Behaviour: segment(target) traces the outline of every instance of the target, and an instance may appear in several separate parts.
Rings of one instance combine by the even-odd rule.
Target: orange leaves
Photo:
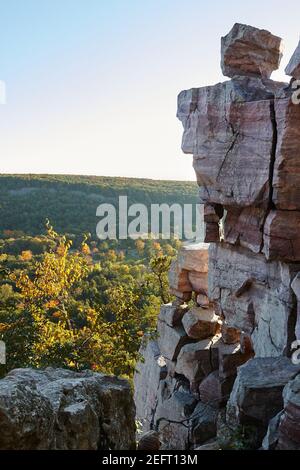
[[[21,252],[20,258],[24,261],[30,261],[32,259],[33,255],[31,251],[32,250],[25,250]]]

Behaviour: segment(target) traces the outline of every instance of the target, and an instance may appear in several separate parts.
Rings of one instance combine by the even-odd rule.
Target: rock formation
[[[68,370],[47,368],[43,371],[31,369],[16,369],[7,374],[5,378],[0,381],[0,449],[13,450],[83,450],[113,449],[122,450],[135,448],[135,409],[128,382],[124,380],[88,371],[77,373]]]
[[[230,33],[221,40],[221,69],[231,80],[211,86],[186,90],[179,93],[177,115],[183,125],[182,151],[193,155],[193,163],[199,188],[199,201],[204,205],[205,243],[184,246],[171,266],[169,278],[171,292],[176,298],[172,304],[162,306],[158,321],[158,339],[142,351],[145,361],[137,366],[135,397],[138,417],[143,423],[143,432],[153,429],[159,432],[163,449],[211,448],[232,447],[238,434],[245,435],[245,429],[250,429],[254,439],[242,445],[255,448],[300,448],[299,419],[300,414],[299,365],[291,363],[291,345],[299,338],[300,306],[300,108],[292,102],[293,80],[299,77],[299,45],[286,70],[293,77],[290,84],[272,81],[269,76],[279,65],[281,58],[281,39],[267,31],[235,23]]]

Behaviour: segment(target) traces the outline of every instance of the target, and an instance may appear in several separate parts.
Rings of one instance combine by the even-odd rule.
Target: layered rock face
[[[113,449],[121,450],[135,448],[135,409],[129,385],[126,381],[88,371],[77,373],[68,370],[47,368],[44,372],[32,369],[16,369],[10,372],[4,379],[0,380],[0,449],[11,450],[82,450]]]
[[[158,322],[158,338],[154,354],[138,367],[145,388],[150,368],[155,377],[150,400],[143,405],[147,410],[144,430],[153,429],[159,431],[163,448],[177,449],[194,448],[209,441],[209,448],[219,448],[220,434],[228,434],[227,444],[241,430],[254,428],[251,447],[261,447],[265,433],[263,448],[300,448],[298,426],[292,432],[293,424],[299,420],[299,388],[297,382],[300,369],[291,359],[291,346],[299,337],[300,307],[300,134],[300,105],[295,105],[292,97],[294,79],[298,78],[300,64],[298,47],[286,71],[293,77],[290,85],[270,80],[271,73],[278,68],[281,57],[281,39],[264,30],[237,23],[221,41],[221,68],[231,80],[211,86],[182,91],[178,97],[178,116],[184,127],[182,151],[193,155],[193,163],[199,187],[199,201],[204,205],[205,243],[184,247],[171,267],[169,279],[171,292],[177,297],[172,304],[162,307]],[[136,403],[142,398],[136,387]]]

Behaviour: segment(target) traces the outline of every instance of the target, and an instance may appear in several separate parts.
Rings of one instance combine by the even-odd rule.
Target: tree
[[[87,368],[111,374],[132,376],[139,353],[139,349],[143,336],[154,334],[158,306],[161,300],[167,301],[166,274],[165,270],[169,265],[169,257],[159,256],[151,261],[151,272],[142,264],[127,264],[115,250],[108,250],[98,264],[92,264],[90,250],[86,248],[86,238],[78,250],[73,249],[72,242],[64,236],[59,236],[48,223],[47,236],[52,243],[47,244],[49,250],[34,261],[34,270],[23,268],[14,270],[8,275],[4,276],[10,287],[4,289],[2,300],[0,295],[0,338],[7,343],[8,359],[7,370],[15,367],[30,366],[38,367],[57,366],[80,370]]]
[[[172,258],[167,255],[159,255],[152,257],[150,261],[150,266],[154,279],[154,283],[157,283],[159,296],[160,296],[163,303],[167,303],[171,301],[171,296],[169,292],[168,273],[170,266]]]

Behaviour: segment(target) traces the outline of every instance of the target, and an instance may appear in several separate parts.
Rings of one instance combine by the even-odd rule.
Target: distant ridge
[[[139,202],[148,206],[152,203],[185,204],[197,202],[197,186],[196,182],[165,180],[158,180],[139,178],[74,175],[25,174],[0,174],[0,233],[4,230],[18,230],[30,235],[41,234],[47,217],[60,233],[72,233],[76,234],[87,232],[94,234],[97,221],[96,214],[96,209],[99,204],[106,202],[117,205],[119,195],[127,195],[129,204]]]

